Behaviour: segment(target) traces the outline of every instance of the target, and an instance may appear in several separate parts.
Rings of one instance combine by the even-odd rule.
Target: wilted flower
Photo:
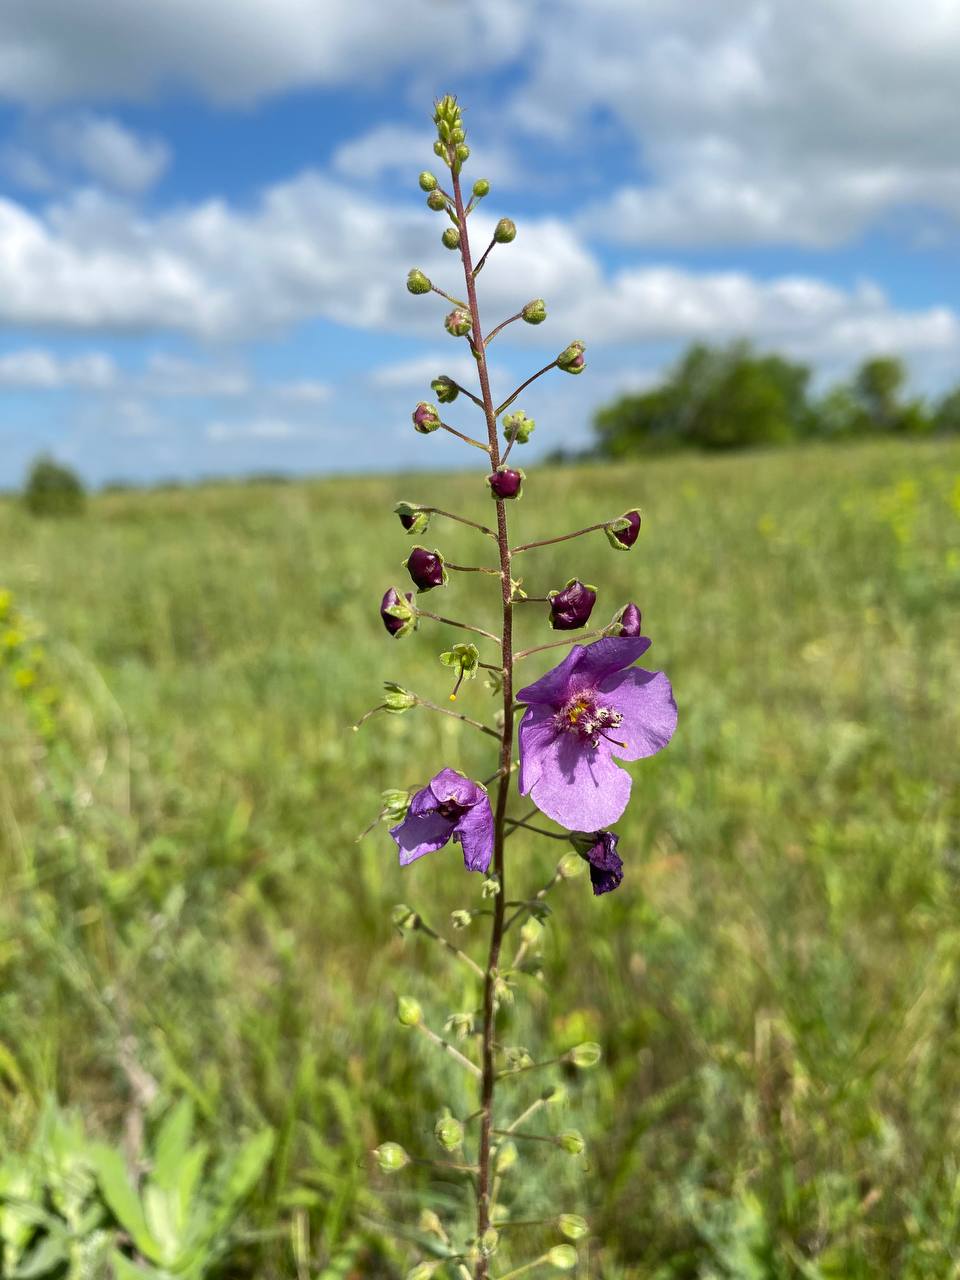
[[[416,609],[412,606],[413,597],[412,593],[401,594],[395,587],[390,587],[384,595],[380,607],[380,614],[385,627],[391,636],[398,639],[417,627]]]
[[[597,597],[596,589],[576,579],[568,581],[563,591],[552,591],[547,594],[550,604],[550,625],[557,630],[573,630],[584,626],[589,619]]]
[[[412,797],[406,819],[389,831],[398,846],[400,864],[404,867],[423,855],[440,849],[452,839],[462,844],[465,867],[469,870],[485,872],[491,861],[494,837],[493,815],[485,788],[450,768],[444,768],[423,788]]]
[[[414,547],[406,561],[405,566],[419,592],[425,592],[445,584],[447,579],[443,558],[439,551],[430,551],[419,545]]]
[[[530,796],[545,814],[570,830],[600,830],[617,821],[626,807],[631,789],[630,774],[614,765],[614,756],[629,762],[652,755],[667,745],[676,727],[677,710],[668,678],[661,672],[652,672],[631,666],[651,645],[647,637],[606,637],[587,646],[575,645],[559,665],[516,696],[526,706],[519,732],[519,793]]]
[[[585,360],[584,356],[585,344],[579,340],[573,342],[561,352],[557,359],[557,367],[563,371],[573,374],[580,374],[585,366]]]
[[[611,633],[623,637],[636,637],[640,635],[642,623],[641,611],[635,603],[631,602],[623,607],[613,620],[612,627],[617,629]]]
[[[429,434],[439,429],[441,422],[436,406],[427,402],[419,402],[412,414],[412,420],[416,431],[422,434]]]
[[[524,474],[522,470],[501,466],[493,473],[487,477],[492,496],[497,499],[515,499],[521,496]]]
[[[641,518],[639,510],[631,510],[617,520],[612,522],[605,527],[605,533],[611,545],[618,550],[626,550],[632,547],[638,538],[641,525]]]
[[[571,842],[582,858],[589,864],[590,876],[594,895],[599,896],[617,888],[623,880],[623,863],[617,852],[619,837],[616,833],[604,830],[591,833],[571,833]]]

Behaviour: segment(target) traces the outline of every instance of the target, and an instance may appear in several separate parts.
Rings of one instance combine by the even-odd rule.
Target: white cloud
[[[439,351],[435,354],[431,353],[379,367],[370,374],[370,381],[375,387],[406,390],[429,384],[431,380],[442,373],[451,377],[461,385],[472,386],[476,379],[477,366],[475,360],[468,355],[445,353]]]
[[[266,393],[287,402],[308,405],[315,405],[328,401],[332,394],[332,389],[328,384],[312,379],[303,379],[287,382],[268,384],[264,389]]]
[[[422,170],[436,170],[442,184],[443,176],[440,164],[433,155],[433,144],[437,134],[430,128],[419,129],[391,124],[384,124],[342,144],[333,155],[332,168],[344,178],[356,181],[374,181],[388,175],[401,177],[412,191],[417,177]],[[471,147],[471,173],[485,177],[492,183],[509,187],[516,181],[516,163],[503,147],[481,145]],[[448,225],[445,215],[437,218],[438,227]]]
[[[138,193],[152,186],[162,175],[170,162],[170,148],[160,139],[141,136],[112,118],[91,114],[84,114],[59,119],[51,126],[51,144],[58,158],[65,165],[106,186],[123,192]]]
[[[306,434],[304,427],[300,424],[277,418],[261,418],[248,421],[216,421],[209,424],[204,431],[207,439],[214,443],[220,444],[233,443],[237,441],[260,441],[281,442],[293,440]]]
[[[96,391],[105,391],[114,387],[117,380],[117,371],[113,361],[104,353],[91,353],[68,359],[61,359],[46,350],[32,348],[11,352],[0,356],[0,387],[18,390],[52,390],[68,388]]]
[[[163,352],[154,352],[149,357],[146,370],[141,380],[143,392],[157,396],[194,397],[235,397],[249,394],[251,390],[250,377],[245,370],[237,368],[217,368]]]

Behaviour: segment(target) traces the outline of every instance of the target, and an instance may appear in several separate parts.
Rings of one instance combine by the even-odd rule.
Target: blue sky
[[[480,280],[488,327],[534,296],[547,299],[548,323],[505,330],[490,355],[503,394],[576,337],[588,343],[588,373],[542,379],[521,403],[539,424],[530,452],[587,442],[592,410],[622,390],[650,384],[688,341],[745,337],[812,363],[821,383],[845,375],[864,355],[895,350],[907,357],[916,387],[933,395],[960,380],[960,167],[954,135],[960,112],[960,7],[952,0],[810,0],[800,7],[748,0],[484,0],[270,0],[5,0],[0,13],[0,487],[16,485],[34,454],[48,449],[96,482],[271,470],[290,472],[459,465],[462,445],[413,433],[408,414],[438,372],[469,376],[467,349],[443,332],[443,302],[405,293],[406,269],[417,264],[456,294],[457,258],[440,247],[441,217],[426,210],[415,176],[433,166],[429,117],[433,96],[459,93],[473,152],[466,176],[490,178],[494,190],[470,225],[481,244],[504,213],[518,221],[517,241],[497,250]],[[463,399],[449,410],[454,426],[472,427]]]

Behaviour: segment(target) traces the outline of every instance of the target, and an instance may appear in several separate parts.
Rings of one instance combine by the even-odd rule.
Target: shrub
[[[28,510],[35,516],[69,516],[81,514],[85,505],[85,489],[79,477],[70,469],[57,463],[51,457],[41,456],[32,465],[24,492],[24,502]]]

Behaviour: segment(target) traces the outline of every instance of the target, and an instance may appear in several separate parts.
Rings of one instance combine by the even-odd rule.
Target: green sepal
[[[417,697],[394,682],[390,681],[384,681],[384,707],[389,712],[398,714],[408,710],[415,706],[417,702]]]
[[[461,678],[474,679],[479,669],[479,651],[476,645],[469,643],[455,643],[451,650],[442,652],[439,656],[440,662],[444,665],[456,669]]]
[[[536,426],[535,420],[528,417],[524,411],[517,410],[509,414],[505,415],[502,421],[503,436],[509,441],[524,444],[528,442]]]
[[[413,523],[404,531],[409,535],[414,536],[425,532],[429,525],[432,513],[426,511],[420,506],[404,501],[400,501],[394,506],[393,511],[399,517],[412,519]]]

